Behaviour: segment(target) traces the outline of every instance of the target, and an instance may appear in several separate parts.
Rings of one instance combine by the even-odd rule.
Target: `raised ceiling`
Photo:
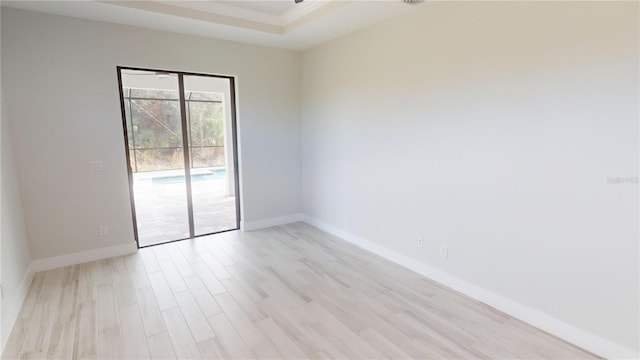
[[[266,1],[217,1],[220,3],[224,4],[261,12],[274,15],[281,15],[295,7],[298,6],[294,1]]]
[[[2,6],[141,27],[269,46],[294,49],[305,49],[360,29],[382,20],[405,13],[424,6],[423,4],[411,5],[401,0],[308,0],[296,5],[293,0],[231,1],[35,1],[10,1],[2,0]]]

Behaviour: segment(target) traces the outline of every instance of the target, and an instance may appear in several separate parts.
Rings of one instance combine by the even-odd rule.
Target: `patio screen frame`
[[[236,108],[236,96],[235,77],[227,75],[197,73],[171,70],[145,68],[122,66],[116,66],[124,140],[125,155],[127,167],[130,199],[134,237],[138,248],[144,248],[179,241],[231,231],[239,230],[241,221],[239,169]],[[133,171],[130,155],[124,93],[122,85],[122,70],[143,71],[174,74],[178,76],[180,111],[183,147],[185,179],[187,196],[187,206],[190,237],[171,240],[158,243],[141,246],[139,240],[133,183]],[[214,77],[228,80],[229,84],[231,116],[231,142],[233,157],[235,197],[235,205],[236,221],[235,228],[208,233],[196,235],[195,231],[191,182],[191,155],[189,150],[188,126],[187,122],[186,101],[184,91],[184,76]]]

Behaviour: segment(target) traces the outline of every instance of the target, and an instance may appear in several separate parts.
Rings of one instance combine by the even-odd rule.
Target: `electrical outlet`
[[[89,162],[89,167],[90,171],[102,171],[104,170],[103,163],[102,161],[98,160],[93,160]]]
[[[440,248],[440,256],[447,258],[448,256],[448,246],[446,245],[441,245]]]
[[[99,232],[100,236],[106,236],[110,233],[109,232],[108,226],[105,225],[101,225],[99,228]]]
[[[419,247],[423,247],[423,238],[421,237],[419,238],[418,238],[417,242],[417,246]]]

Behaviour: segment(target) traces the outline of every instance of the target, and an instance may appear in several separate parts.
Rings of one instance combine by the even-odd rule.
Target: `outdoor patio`
[[[189,237],[189,231],[187,207],[186,185],[184,179],[184,171],[180,170],[137,173],[134,174],[134,192],[139,245],[145,246]],[[192,186],[195,234],[202,235],[236,228],[235,196],[228,196],[226,175],[217,173],[211,169],[194,169],[192,175]]]

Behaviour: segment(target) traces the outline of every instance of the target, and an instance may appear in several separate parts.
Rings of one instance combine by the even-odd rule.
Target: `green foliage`
[[[183,143],[179,100],[175,91],[144,89],[125,89],[125,108],[129,146],[132,164],[134,172],[179,169],[184,167],[182,147]],[[198,99],[201,101],[186,101],[186,110],[189,142],[191,153],[192,167],[205,167],[224,166],[224,133],[223,104],[217,99],[222,98],[217,94],[192,92],[186,98]]]

